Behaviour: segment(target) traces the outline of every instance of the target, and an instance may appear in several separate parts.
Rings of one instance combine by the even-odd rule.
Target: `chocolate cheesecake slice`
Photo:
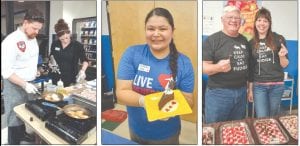
[[[159,105],[159,110],[160,110],[170,101],[174,99],[174,93],[172,89],[168,89],[166,90],[165,90],[162,96],[162,97],[159,102],[158,107]]]

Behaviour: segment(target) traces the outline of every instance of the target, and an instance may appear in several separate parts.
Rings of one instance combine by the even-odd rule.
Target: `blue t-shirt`
[[[151,93],[164,91],[164,89],[168,81],[172,77],[171,70],[169,66],[169,61],[170,57],[168,56],[162,59],[158,59],[152,54],[148,45],[144,44],[145,45],[138,45],[129,47],[125,52],[122,57],[120,61],[118,70],[118,74],[117,78],[123,80],[132,80],[133,82],[132,87],[134,91],[144,95],[150,94]],[[160,140],[168,138],[172,136],[178,132],[181,128],[179,116],[171,118],[167,121],[161,121],[159,120],[151,122],[148,122],[145,109],[141,107],[137,107],[127,106],[128,118],[129,126],[133,131],[136,134],[142,138],[152,140]],[[192,93],[194,88],[194,73],[190,59],[186,56],[180,53],[179,54],[177,63],[178,65],[176,81],[176,88],[184,92]]]

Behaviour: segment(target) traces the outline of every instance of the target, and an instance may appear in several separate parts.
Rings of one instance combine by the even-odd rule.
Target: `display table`
[[[254,140],[255,146],[256,144],[260,144],[259,141],[258,136],[256,134],[253,124],[254,120],[259,119],[257,118],[245,118],[247,119],[233,121],[221,122],[214,123],[208,124],[203,124],[203,127],[208,126],[213,127],[215,130],[215,144],[221,144],[220,135],[220,129],[219,129],[221,125],[228,123],[235,122],[243,122],[247,123],[248,126],[252,136]],[[271,117],[277,120],[280,125],[284,130],[284,131],[287,135],[289,139],[288,143],[286,143],[292,145],[296,145],[298,144],[298,140],[293,139],[288,133],[288,132],[283,126],[280,122],[278,118],[279,118],[278,116],[276,117]]]
[[[57,135],[49,130],[45,127],[45,121],[43,121],[38,118],[31,112],[25,108],[25,104],[21,104],[21,105],[15,107],[14,110],[19,118],[23,121],[24,121],[24,123],[32,128],[35,134],[36,134],[44,141],[48,144],[70,144],[68,143]],[[93,129],[93,130],[89,132],[89,135],[87,139],[83,141],[82,145],[83,144],[96,144],[96,128]],[[30,121],[30,118],[32,118],[32,121]]]

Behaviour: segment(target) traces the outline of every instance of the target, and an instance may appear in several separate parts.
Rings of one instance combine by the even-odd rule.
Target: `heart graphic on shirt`
[[[160,84],[164,89],[165,87],[169,81],[172,77],[172,75],[170,74],[160,74],[158,78]]]
[[[18,43],[17,41],[17,46],[20,51],[25,52],[26,48],[26,45],[24,41],[19,41]]]

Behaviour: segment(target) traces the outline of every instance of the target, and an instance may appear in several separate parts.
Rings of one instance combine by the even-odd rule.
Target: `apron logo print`
[[[25,52],[26,48],[26,45],[24,41],[19,41],[18,43],[17,41],[17,46],[20,51]]]

